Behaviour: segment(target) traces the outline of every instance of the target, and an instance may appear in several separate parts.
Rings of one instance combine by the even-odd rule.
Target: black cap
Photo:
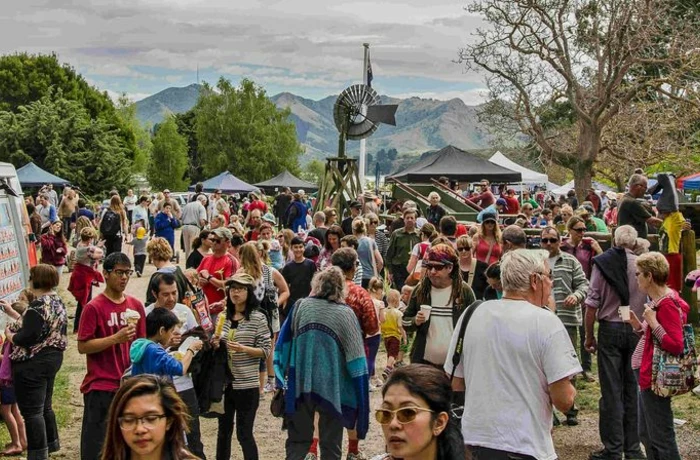
[[[350,202],[350,208],[361,208],[362,206],[360,202],[354,200]]]

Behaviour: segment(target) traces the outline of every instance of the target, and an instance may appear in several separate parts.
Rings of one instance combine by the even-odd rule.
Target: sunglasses
[[[435,412],[432,410],[419,407],[406,407],[395,410],[379,409],[375,410],[375,418],[380,425],[387,425],[391,423],[395,416],[400,424],[407,424],[413,422],[416,418],[419,412]]]
[[[217,244],[221,242],[221,240],[217,238],[209,238],[207,239],[213,243]]]
[[[468,247],[459,247],[458,246],[457,251],[461,252],[466,251],[470,251],[470,248]]]
[[[588,229],[585,227],[580,227],[578,228],[572,228],[572,230],[578,232],[578,233],[582,233],[586,231]]]
[[[451,266],[447,265],[437,264],[427,264],[423,266],[425,266],[426,270],[430,270],[441,271]]]
[[[541,238],[541,242],[547,244],[551,244],[559,242],[559,239],[557,238]]]

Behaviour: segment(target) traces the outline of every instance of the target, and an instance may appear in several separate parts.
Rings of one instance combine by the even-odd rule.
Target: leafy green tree
[[[131,129],[135,137],[135,148],[133,164],[133,173],[145,173],[149,162],[152,147],[151,134],[147,126],[143,126],[137,118],[137,111],[136,104],[127,98],[126,94],[122,94],[117,101],[117,113],[122,122]]]
[[[209,177],[227,169],[248,182],[253,183],[268,179],[286,169],[295,174],[299,173],[298,158],[302,151],[296,135],[295,125],[290,119],[290,109],[280,110],[268,98],[263,88],[246,79],[242,80],[239,87],[234,87],[229,80],[222,77],[214,88],[205,83],[195,110],[195,118],[198,146],[198,152],[201,157],[204,173]]]
[[[199,182],[207,178],[203,172],[202,160],[199,154],[195,121],[196,121],[195,111],[192,109],[186,112],[173,115],[177,124],[179,133],[187,139],[188,149],[188,174],[192,182]]]
[[[106,92],[102,92],[91,86],[69,64],[61,64],[55,54],[47,55],[32,55],[25,53],[0,56],[0,110],[16,112],[21,108],[49,94],[52,89],[56,91],[60,90],[63,98],[78,102],[94,120],[99,118],[116,128],[117,135],[121,138],[129,156],[133,160],[136,153],[136,138],[130,126],[121,119],[115,108],[114,104]]]
[[[321,181],[325,173],[325,165],[323,161],[317,160],[312,160],[307,164],[302,172],[300,177],[304,180],[315,183],[320,184]]]
[[[173,116],[169,116],[166,120],[159,125],[153,140],[152,152],[147,172],[149,183],[157,190],[168,188],[176,190],[185,190],[189,182],[186,177],[188,168],[187,155],[187,139],[177,131],[177,124]]]
[[[50,92],[39,100],[19,108],[17,113],[6,111],[0,112],[0,161],[7,161],[18,167],[32,161],[38,165],[80,187],[83,192],[89,195],[94,195],[112,188],[124,190],[131,186],[131,171],[132,163],[119,132],[102,118],[93,119],[88,112],[79,102],[63,98],[61,92]]]

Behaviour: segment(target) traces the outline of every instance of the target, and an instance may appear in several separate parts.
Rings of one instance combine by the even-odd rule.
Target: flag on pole
[[[367,70],[366,68],[367,76],[367,84],[371,89],[371,85],[373,78],[373,76],[371,62],[370,58],[369,49],[367,51]]]

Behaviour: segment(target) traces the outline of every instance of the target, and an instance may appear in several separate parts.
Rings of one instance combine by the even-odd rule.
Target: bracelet
[[[193,357],[196,353],[191,349],[189,348],[185,351],[188,351],[192,353],[193,355]]]

